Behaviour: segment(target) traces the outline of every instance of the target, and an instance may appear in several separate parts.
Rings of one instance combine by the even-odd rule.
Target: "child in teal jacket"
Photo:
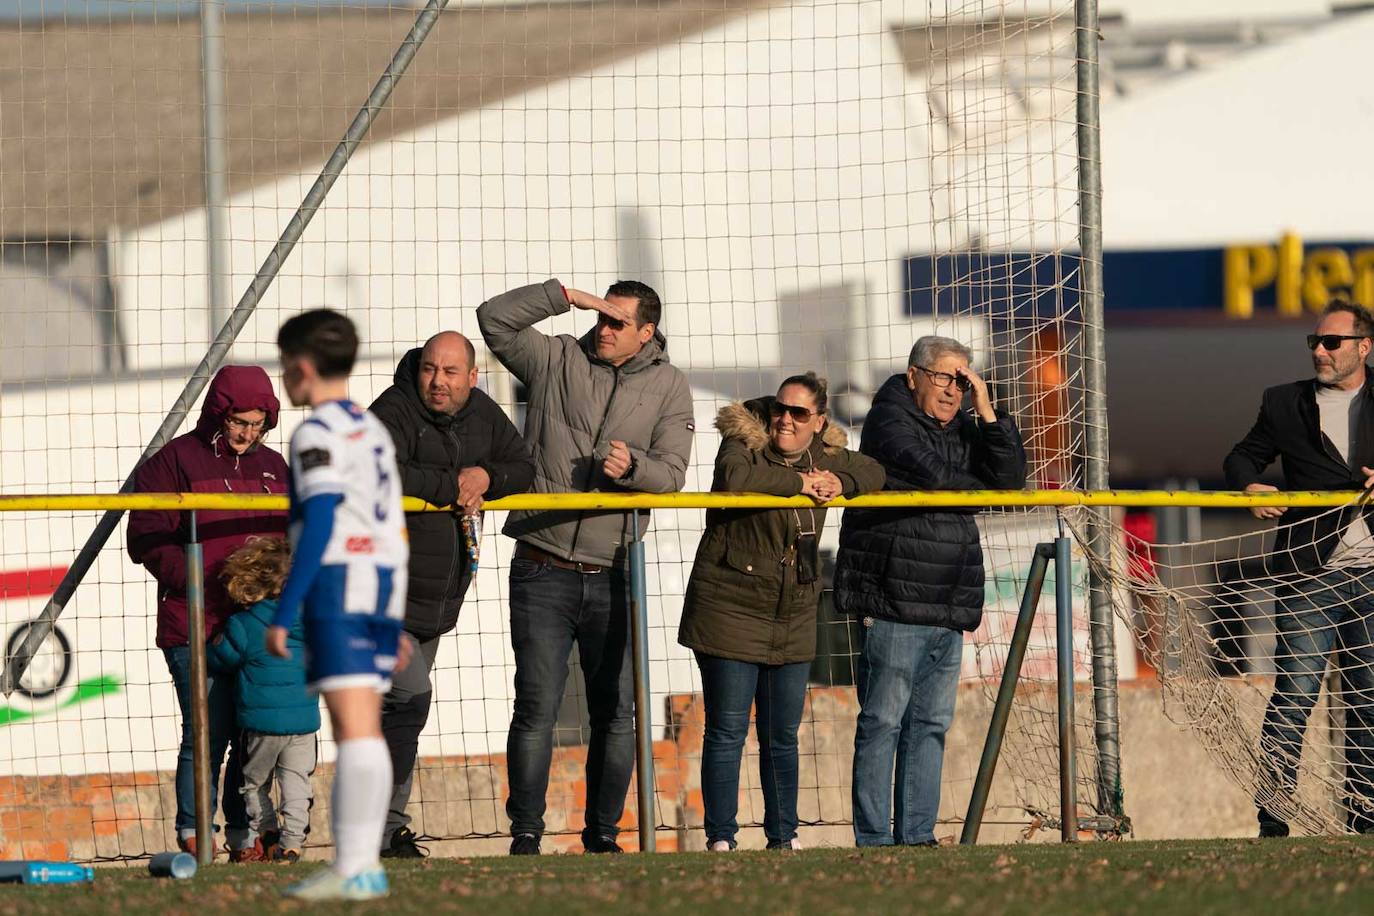
[[[209,665],[218,672],[237,675],[235,690],[237,725],[242,731],[243,792],[254,844],[240,853],[238,861],[265,859],[293,862],[298,861],[306,838],[313,795],[310,779],[316,766],[317,734],[321,724],[318,698],[306,691],[305,654],[299,622],[289,635],[290,659],[275,658],[266,651],[265,634],[276,611],[277,599],[289,567],[289,547],[281,538],[254,538],[227,559],[223,576],[229,596],[244,609],[233,614],[209,649]],[[270,794],[274,776],[279,789],[280,807],[273,805]]]

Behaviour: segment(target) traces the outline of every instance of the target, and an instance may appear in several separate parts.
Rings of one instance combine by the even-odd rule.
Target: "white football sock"
[[[383,738],[377,737],[339,742],[332,796],[331,822],[335,846],[334,871],[345,877],[351,877],[377,865],[392,788],[392,767],[390,753]]]

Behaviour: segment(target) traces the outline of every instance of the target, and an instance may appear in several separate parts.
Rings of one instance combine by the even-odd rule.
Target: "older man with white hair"
[[[861,707],[856,730],[852,788],[856,845],[934,845],[945,734],[953,718],[964,631],[973,631],[981,622],[984,593],[984,569],[974,509],[941,509],[847,510],[843,517],[835,585],[836,606],[842,611],[863,620],[865,636],[856,674]],[[985,381],[971,368],[971,352],[964,344],[946,337],[924,336],[914,344],[906,373],[890,377],[878,390],[862,431],[860,451],[880,462],[887,471],[887,490],[1016,489],[1026,484],[1026,455],[1017,425],[1005,411],[995,410]],[[962,407],[967,394],[972,409]]]

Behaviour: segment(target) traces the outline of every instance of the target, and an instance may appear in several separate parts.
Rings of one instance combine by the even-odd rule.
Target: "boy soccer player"
[[[336,851],[333,865],[286,889],[285,893],[296,898],[362,900],[385,896],[389,887],[378,857],[392,788],[392,761],[380,727],[381,698],[389,688],[391,673],[406,662],[397,658],[404,603],[408,554],[398,475],[391,436],[378,420],[347,398],[347,384],[359,344],[353,324],[345,316],[328,310],[313,310],[284,322],[278,335],[284,387],[292,405],[314,408],[290,439],[290,534],[293,561],[267,638],[269,652],[288,658],[287,633],[299,612],[303,617],[309,687],[324,696],[338,750],[330,814]]]

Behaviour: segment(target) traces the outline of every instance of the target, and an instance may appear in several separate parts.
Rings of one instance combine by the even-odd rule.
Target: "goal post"
[[[328,303],[353,316],[366,340],[354,397],[367,403],[390,384],[397,359],[434,331],[456,328],[474,338],[487,391],[516,418],[525,392],[480,344],[473,307],[504,289],[556,275],[588,289],[634,274],[662,292],[670,356],[692,382],[697,432],[687,491],[708,489],[720,406],[769,392],[792,372],[812,369],[831,380],[833,416],[856,439],[876,387],[903,368],[913,341],[934,332],[962,338],[1027,437],[1038,502],[1016,495],[940,495],[946,505],[981,505],[990,599],[982,626],[964,644],[961,697],[990,705],[1035,545],[1054,537],[1055,506],[1110,505],[1105,488],[1099,224],[1094,214],[1096,112],[1083,110],[1096,5],[1068,0],[619,0],[328,4],[321,2],[223,3],[225,203],[205,194],[202,130],[197,24],[181,12],[33,19],[0,30],[23,100],[18,168],[0,175],[0,301],[19,304],[0,335],[0,429],[11,450],[0,458],[0,498],[119,490],[89,537],[79,501],[0,516],[0,574],[25,583],[5,607],[18,641],[6,655],[6,695],[40,712],[0,737],[0,770],[20,775],[118,773],[117,797],[75,849],[92,858],[132,856],[164,845],[164,808],[133,774],[154,773],[165,790],[178,717],[150,631],[156,588],[117,543],[132,468],[186,427],[206,384],[223,362],[270,363],[275,325],[288,313]],[[501,834],[502,764],[512,691],[505,576],[511,553],[497,516],[484,535],[483,564],[456,631],[441,644],[414,805],[419,829],[435,837],[481,841]],[[661,770],[654,817],[663,836],[694,844],[701,828],[691,730],[700,727],[699,676],[675,631],[708,496],[665,500],[645,538],[650,679]],[[816,830],[847,829],[856,624],[823,612],[818,635],[829,648],[811,672],[800,819]],[[1092,621],[1076,630],[1075,677],[1094,682],[1094,705],[1079,704],[1076,768],[1083,813],[1121,814],[1112,747],[1112,627],[1087,555],[1108,556],[1102,533],[1092,551],[1074,550],[1070,594]],[[1005,782],[989,803],[1006,825],[1058,810],[1055,713],[1038,699],[1053,687],[1054,638],[1036,632],[1006,735]],[[23,692],[25,660],[45,653],[49,635],[71,641],[74,682],[36,700]],[[951,780],[941,824],[958,823],[971,790],[981,726],[951,735]],[[208,347],[196,331],[219,271],[239,301]],[[558,733],[559,752],[574,756],[585,732],[575,675]],[[75,686],[108,675],[121,691],[65,706]],[[757,825],[763,799],[746,766],[740,820]],[[580,335],[578,316],[559,316],[540,330]],[[89,361],[33,360],[78,344]],[[560,812],[580,789],[567,782],[549,790]],[[91,322],[88,288],[110,292]],[[837,547],[835,519],[821,544],[830,563]]]
[[[1104,295],[1102,269],[1102,183],[1101,179],[1099,25],[1098,0],[1075,0],[1076,45],[1079,243],[1084,319],[1084,389],[1085,486],[1092,491],[1109,489]],[[1089,571],[1094,726],[1099,810],[1119,818],[1125,816],[1120,767],[1120,732],[1115,622],[1104,579],[1096,570]],[[1109,548],[1110,538],[1105,508],[1093,513],[1087,536],[1094,552],[1099,555]]]

